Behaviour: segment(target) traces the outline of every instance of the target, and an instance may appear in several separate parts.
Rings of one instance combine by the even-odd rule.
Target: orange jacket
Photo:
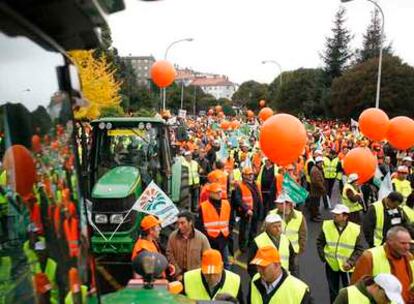
[[[135,260],[134,259],[141,251],[146,250],[150,252],[156,253],[160,253],[158,245],[155,242],[146,240],[141,238],[139,238],[136,242],[133,249],[131,260]]]
[[[200,205],[202,214],[203,224],[206,232],[208,236],[212,238],[217,238],[221,232],[223,236],[226,237],[229,235],[229,225],[231,209],[229,202],[226,200],[222,200],[221,204],[220,214],[218,214],[214,206],[209,201],[205,201]]]
[[[71,257],[75,257],[79,256],[80,249],[79,248],[79,236],[78,223],[78,219],[75,217],[69,217],[64,220],[63,227],[66,239],[68,244],[69,250],[69,256]]]

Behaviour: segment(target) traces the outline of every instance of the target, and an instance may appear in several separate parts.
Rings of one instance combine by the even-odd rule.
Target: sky
[[[156,59],[162,59],[168,45],[175,40],[186,38],[194,38],[193,42],[184,42],[174,45],[168,53],[168,60],[175,64],[202,72],[208,72],[226,75],[233,81],[239,84],[250,79],[266,83],[271,82],[280,72],[276,64],[262,64],[262,60],[276,60],[284,71],[302,68],[314,68],[323,66],[319,54],[324,50],[325,38],[330,35],[335,13],[342,4],[346,9],[346,27],[350,29],[354,37],[351,44],[352,49],[361,47],[362,37],[370,20],[374,5],[366,0],[355,0],[344,4],[337,0],[171,0],[153,1],[125,0],[127,9],[109,16],[107,19],[112,31],[113,44],[119,51],[122,56],[132,55],[137,56],[153,55]],[[412,30],[414,26],[414,0],[378,0],[385,14],[385,32],[387,41],[392,43],[395,54],[414,67],[414,46]]]

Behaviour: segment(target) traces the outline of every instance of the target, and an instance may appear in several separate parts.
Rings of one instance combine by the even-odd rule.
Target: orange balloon
[[[232,129],[235,130],[239,128],[240,126],[240,122],[236,120],[233,120],[230,124]]]
[[[230,127],[230,122],[226,120],[224,120],[220,123],[222,124],[220,125],[223,130],[228,130]]]
[[[222,112],[222,107],[220,105],[216,105],[215,108],[215,112],[218,113]]]
[[[362,184],[366,182],[372,178],[375,174],[376,169],[377,165],[377,159],[369,149],[365,147],[359,147],[353,149],[346,154],[343,161],[344,172],[348,175],[352,173],[357,173],[359,177],[357,183]]]
[[[370,108],[365,110],[360,114],[359,119],[359,127],[362,133],[368,138],[375,141],[380,141],[385,139],[387,131],[389,124],[389,120],[388,116],[385,112],[380,109]]]
[[[261,127],[259,140],[261,149],[266,156],[275,163],[281,166],[289,165],[297,160],[304,150],[307,140],[307,134],[304,125],[294,116],[287,114],[276,114],[267,119]]]
[[[151,77],[153,81],[159,88],[163,88],[167,87],[172,84],[175,79],[176,75],[176,71],[172,64],[169,62],[165,60],[160,60],[158,61],[157,61],[152,65],[150,73],[151,73]]]
[[[262,107],[264,107],[266,105],[266,101],[264,100],[260,100],[259,102],[259,106]]]
[[[248,118],[253,118],[254,116],[254,112],[250,110],[247,110],[246,114]]]
[[[35,163],[29,150],[22,145],[13,145],[7,149],[4,155],[3,160],[3,164],[5,169],[7,173],[7,179],[8,185],[23,198],[31,194],[36,177]]]
[[[401,150],[405,150],[410,148],[414,146],[414,120],[404,116],[399,116],[390,120],[389,128],[388,128],[386,137],[390,144],[395,148]]]
[[[273,110],[271,108],[267,107],[261,109],[258,115],[260,120],[263,122],[265,121],[273,115]]]

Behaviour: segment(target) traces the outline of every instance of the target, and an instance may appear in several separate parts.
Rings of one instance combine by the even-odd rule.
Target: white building
[[[237,91],[237,84],[230,81],[224,76],[215,75],[211,76],[198,77],[194,78],[190,85],[197,86],[201,87],[201,88],[206,94],[210,94],[217,99],[222,98],[231,99],[232,95]]]

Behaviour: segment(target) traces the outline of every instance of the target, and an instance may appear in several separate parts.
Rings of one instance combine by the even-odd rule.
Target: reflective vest
[[[410,223],[413,223],[414,221],[414,210],[408,206],[407,205],[403,205],[402,208]]]
[[[348,293],[348,303],[351,304],[356,304],[354,303],[363,304],[369,304],[371,303],[370,299],[363,294],[355,285],[353,285],[346,288],[346,289]]]
[[[299,232],[303,219],[303,215],[300,211],[293,209],[294,215],[291,219],[287,224],[284,220],[283,223],[283,229],[284,233],[289,240],[296,254],[298,254],[300,249],[299,242]],[[270,211],[269,210],[269,214],[277,214],[278,209],[274,209]]]
[[[159,253],[159,251],[155,243],[151,241],[146,240],[141,238],[139,238],[135,244],[133,250],[131,260],[135,260],[134,259],[142,250],[146,250],[150,252],[157,253]]]
[[[384,218],[384,207],[382,201],[378,201],[373,204],[373,205],[375,209],[376,217],[376,223],[374,233],[374,246],[379,246],[382,244],[383,240],[383,236]]]
[[[237,182],[241,182],[242,180],[242,176],[241,172],[239,168],[237,168],[233,170],[233,180]]]
[[[290,255],[289,248],[289,240],[286,236],[282,234],[280,237],[279,245],[278,249],[281,259],[281,266],[287,270],[289,269],[289,253]],[[256,244],[259,249],[266,246],[272,246],[276,248],[275,244],[274,243],[266,232],[263,232],[254,239],[254,240]]]
[[[0,216],[8,216],[8,203],[7,196],[0,193]]]
[[[404,198],[404,202],[406,201],[407,197],[411,194],[412,190],[411,185],[409,181],[405,179],[406,180],[393,179],[392,182],[395,188],[395,192],[396,191],[402,194]]]
[[[350,212],[357,212],[363,210],[363,209],[362,205],[358,202],[353,202],[348,198],[346,194],[348,190],[351,190],[352,191],[354,195],[359,194],[361,194],[361,192],[353,187],[351,184],[347,183],[346,183],[342,192],[342,203],[349,208]]]
[[[38,262],[38,258],[36,252],[32,249],[30,247],[30,243],[28,239],[23,245],[23,251],[25,254],[29,265],[31,266]],[[39,236],[38,239],[38,241],[45,243],[45,238],[41,236]]]
[[[310,183],[311,183],[310,172],[308,171],[309,163],[314,163],[314,159],[312,158],[308,159],[305,163],[304,170],[305,177],[307,182]]]
[[[279,303],[288,304],[300,304],[302,301],[305,294],[309,289],[309,288],[305,283],[291,275],[288,275],[281,285],[278,288],[268,303],[269,304],[281,304]],[[255,284],[256,281],[260,280],[260,275],[258,272],[253,278],[251,284],[251,289],[250,304],[263,304],[263,298]]]
[[[325,236],[326,242],[324,249],[325,258],[332,270],[337,271],[347,272],[351,272],[354,270],[345,271],[342,266],[344,262],[348,261],[354,251],[357,239],[360,234],[360,226],[352,222],[348,222],[345,228],[340,235],[335,225],[333,220],[328,220],[323,222],[322,229]]]
[[[376,276],[378,274],[382,273],[386,273],[390,274],[391,272],[391,268],[385,251],[384,246],[379,246],[369,249],[372,255],[372,276]],[[411,272],[413,277],[414,275],[414,260],[410,260],[409,265],[410,263]],[[414,282],[414,278],[412,277],[410,282]]]
[[[7,303],[8,299],[7,295],[10,290],[13,289],[14,286],[11,274],[12,272],[12,261],[10,256],[2,256],[0,259],[0,303]]]
[[[87,295],[88,287],[84,285],[81,285],[81,290],[80,288],[81,296],[81,302],[82,304],[86,304],[87,302]],[[69,291],[65,298],[64,304],[72,304],[74,303],[72,295],[72,291]]]
[[[192,162],[187,162],[184,158],[182,161],[182,165],[186,166],[188,169],[188,180],[189,186],[196,185],[197,185],[200,183],[198,170],[199,166],[197,162],[193,160],[190,161]]]
[[[214,206],[208,201],[203,202],[200,206],[201,208],[202,216],[204,223],[204,228],[208,236],[212,238],[217,238],[221,232],[225,238],[229,235],[229,225],[231,208],[229,202],[226,200],[222,200],[221,205],[220,216]]]
[[[50,299],[52,304],[58,303],[58,289],[56,283],[56,270],[57,266],[56,262],[49,258],[47,258],[46,266],[45,269],[44,273],[45,273],[52,287]],[[43,272],[41,268],[41,267],[40,263],[36,263],[34,266],[34,272],[35,274]]]
[[[245,205],[251,210],[253,210],[253,197],[251,192],[244,182],[243,182],[239,184],[239,185],[242,195],[242,201],[243,205]]]
[[[324,177],[328,179],[333,179],[337,177],[337,167],[339,160],[337,157],[332,160],[331,161],[328,157],[324,157],[323,167]]]
[[[69,250],[69,256],[72,257],[77,257],[79,254],[79,239],[78,220],[73,217],[68,218],[70,219],[65,219],[63,225],[65,236],[68,244]]]
[[[193,269],[195,270],[188,271],[184,273],[184,282],[185,294],[189,299],[196,300],[214,300],[217,294],[224,293],[229,294],[234,297],[237,298],[240,286],[240,276],[232,272],[225,270],[225,280],[223,286],[217,290],[217,291],[211,299],[203,284],[202,277],[201,269]]]
[[[261,184],[262,176],[265,165],[264,163],[261,167],[258,175],[256,181],[260,186]],[[273,163],[274,175],[275,179],[278,173],[278,167],[274,164]]]

